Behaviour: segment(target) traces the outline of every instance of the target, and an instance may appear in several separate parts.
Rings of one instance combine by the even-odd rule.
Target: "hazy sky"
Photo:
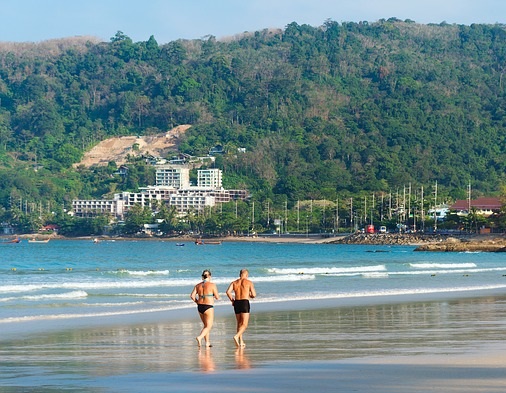
[[[328,19],[338,22],[376,21],[382,18],[396,17],[403,20],[410,19],[420,23],[439,23],[443,22],[469,25],[473,23],[504,23],[506,18],[506,0],[142,0],[0,0],[0,41],[32,42],[83,35],[97,37],[107,42],[120,30],[135,42],[147,40],[152,34],[160,45],[180,38],[193,39],[211,35],[220,38],[247,31],[261,30],[265,28],[283,28],[291,22],[320,26]]]

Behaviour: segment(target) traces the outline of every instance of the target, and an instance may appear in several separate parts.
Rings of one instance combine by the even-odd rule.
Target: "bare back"
[[[216,284],[207,281],[203,281],[195,286],[190,296],[197,304],[206,304],[210,305],[214,304],[214,299],[219,300],[219,296],[218,291]]]
[[[232,301],[232,296],[231,292],[234,292],[234,296],[235,300],[243,300],[252,298],[256,297],[256,292],[253,283],[247,278],[242,277],[232,282],[227,290],[227,295]]]

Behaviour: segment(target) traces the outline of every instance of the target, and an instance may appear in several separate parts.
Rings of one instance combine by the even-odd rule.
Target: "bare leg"
[[[202,345],[202,339],[205,339],[206,343],[206,347],[211,347],[210,340],[210,331],[213,325],[214,315],[214,309],[210,307],[205,313],[201,314],[199,312],[199,315],[202,321],[204,326],[196,340],[199,347]]]
[[[242,313],[240,314],[236,314],[237,326],[237,332],[235,336],[234,337],[234,341],[236,345],[236,346],[245,347],[245,343],[242,336],[246,329],[247,329],[249,321],[249,313]]]
[[[242,319],[242,314],[235,314],[236,320],[236,334],[233,338],[235,343],[238,348],[240,345],[241,338],[238,333],[239,331]]]

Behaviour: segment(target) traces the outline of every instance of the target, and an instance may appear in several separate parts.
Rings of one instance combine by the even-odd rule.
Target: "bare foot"
[[[201,347],[201,339],[198,337],[196,337],[196,342],[197,340],[198,347]]]
[[[239,339],[239,337],[238,336],[234,336],[233,338],[235,343],[237,347],[240,347],[241,345]]]

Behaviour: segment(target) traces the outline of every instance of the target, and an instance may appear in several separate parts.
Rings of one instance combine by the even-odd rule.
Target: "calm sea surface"
[[[313,244],[290,244],[226,242],[220,245],[197,245],[187,241],[183,247],[171,241],[105,241],[95,244],[91,241],[51,240],[48,244],[22,243],[0,245],[0,327],[37,321],[133,314],[195,307],[188,297],[193,287],[199,280],[203,269],[211,269],[214,280],[223,296],[228,284],[237,277],[240,269],[247,267],[259,295],[255,302],[270,302],[281,299],[285,302],[309,299],[358,299],[367,297],[398,296],[419,296],[436,293],[478,292],[492,289],[506,294],[506,264],[505,253],[436,253],[414,252],[414,247]]]

